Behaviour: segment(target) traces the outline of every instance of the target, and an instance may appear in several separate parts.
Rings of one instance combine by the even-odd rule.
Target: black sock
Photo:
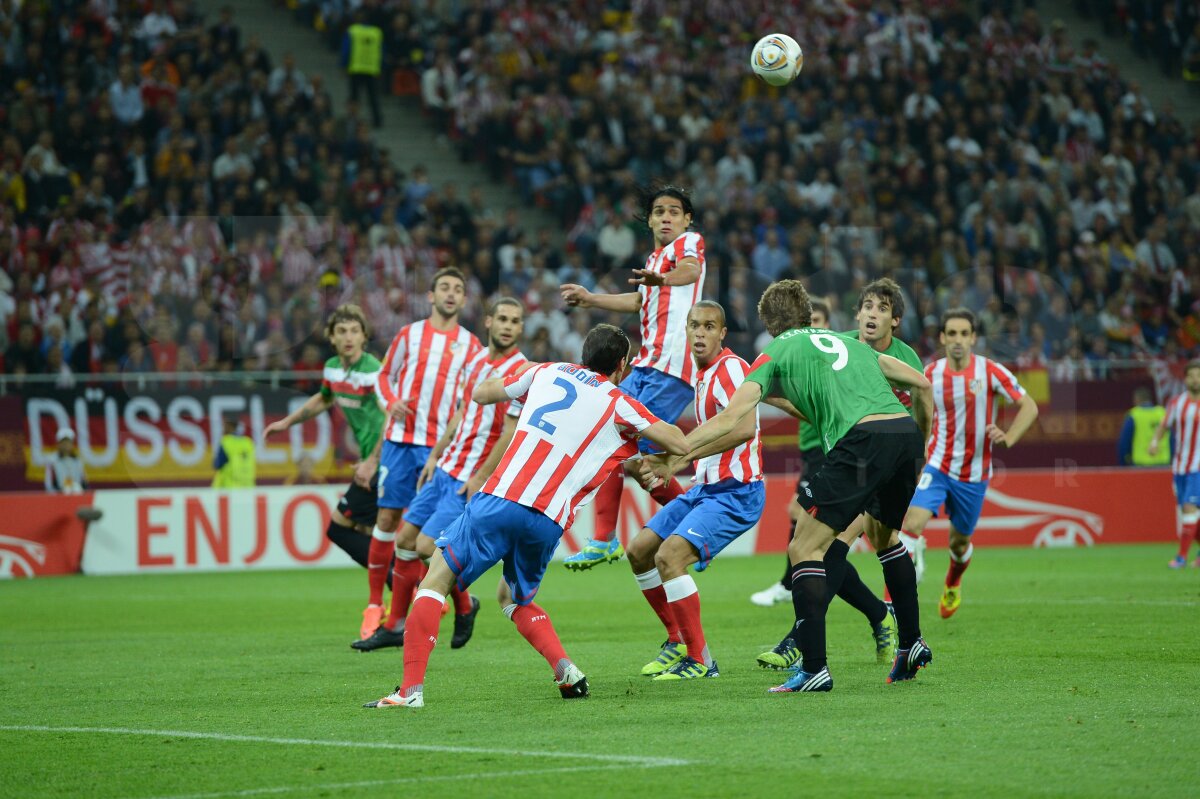
[[[847,556],[849,551],[849,546],[840,540],[836,538],[827,550],[823,559],[827,582],[827,603],[832,602],[833,597],[837,595],[848,568]]]
[[[837,596],[864,615],[873,628],[884,621],[887,613],[887,605],[865,585],[855,567],[851,564],[847,563],[841,586],[837,592]]]
[[[825,621],[827,582],[825,570],[822,561],[807,561],[799,563],[793,568],[792,583],[793,602],[796,615],[795,631],[793,636],[802,651],[802,667],[805,672],[815,673],[827,665],[826,652]]]
[[[904,544],[900,543],[877,553],[882,566],[886,584],[891,595],[898,627],[899,649],[906,650],[921,636],[915,567]]]
[[[779,584],[790,591],[791,583],[792,566],[790,561],[790,557],[785,554],[785,569],[782,577]]]
[[[329,540],[349,555],[356,563],[365,568],[368,564],[368,554],[371,537],[360,533],[352,527],[342,526],[331,520],[325,534]]]

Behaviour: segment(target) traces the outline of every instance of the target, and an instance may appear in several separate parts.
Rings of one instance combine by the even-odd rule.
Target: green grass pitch
[[[757,609],[746,599],[781,570],[778,556],[721,560],[699,578],[708,640],[723,672],[718,680],[662,684],[636,676],[663,637],[624,562],[577,576],[554,564],[539,596],[573,658],[589,676],[593,695],[588,701],[563,702],[545,664],[500,614],[492,596],[496,571],[476,585],[485,602],[474,640],[464,650],[449,650],[449,618],[429,667],[425,709],[372,711],[359,706],[391,690],[402,672],[400,650],[361,654],[350,651],[365,590],[364,573],[349,570],[112,578],[79,577],[0,583],[0,797],[185,797],[418,795],[617,796],[1195,796],[1198,789],[1200,571],[1169,572],[1167,546],[1111,546],[1084,550],[980,549],[966,578],[962,610],[945,622],[935,610],[947,554],[933,551],[922,595],[924,632],[936,658],[914,683],[886,686],[864,620],[839,602],[830,611],[831,695],[767,695],[780,676],[756,668],[753,658],[786,630],[791,608]],[[854,561],[870,584],[882,584],[874,558],[855,554]]]

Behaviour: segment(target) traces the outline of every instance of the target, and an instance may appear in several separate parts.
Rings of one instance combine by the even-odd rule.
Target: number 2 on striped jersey
[[[837,356],[832,365],[833,371],[839,371],[847,365],[849,357],[848,350],[844,341],[832,334],[812,334],[809,339],[817,349],[823,352]]]
[[[565,378],[560,377],[555,379],[554,385],[561,387],[565,392],[565,396],[561,399],[547,404],[537,409],[529,418],[530,425],[550,435],[556,432],[557,426],[544,418],[549,414],[570,408],[576,400],[578,395],[577,390],[573,383]]]

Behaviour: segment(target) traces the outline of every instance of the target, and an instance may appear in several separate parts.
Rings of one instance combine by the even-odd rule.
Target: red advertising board
[[[24,494],[0,494],[0,579],[78,573],[83,550],[86,524],[75,515],[78,508],[93,505],[93,495],[89,492],[77,495]]]

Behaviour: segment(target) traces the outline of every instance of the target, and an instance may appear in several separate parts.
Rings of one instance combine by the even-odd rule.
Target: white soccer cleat
[[[587,698],[590,693],[586,675],[573,663],[568,666],[562,679],[554,679],[563,699]]]
[[[777,581],[768,588],[751,595],[750,600],[753,604],[762,607],[771,607],[778,604],[790,601],[792,597],[791,592]]]
[[[898,535],[909,551],[913,559],[917,584],[921,582],[925,569],[925,556],[927,545],[926,539],[922,536],[914,537],[900,531]]]
[[[363,707],[368,708],[379,708],[406,707],[419,708],[424,706],[423,697],[423,692],[416,691],[406,696],[401,695],[401,688],[397,687],[395,691],[388,695],[378,700],[364,704]]]

